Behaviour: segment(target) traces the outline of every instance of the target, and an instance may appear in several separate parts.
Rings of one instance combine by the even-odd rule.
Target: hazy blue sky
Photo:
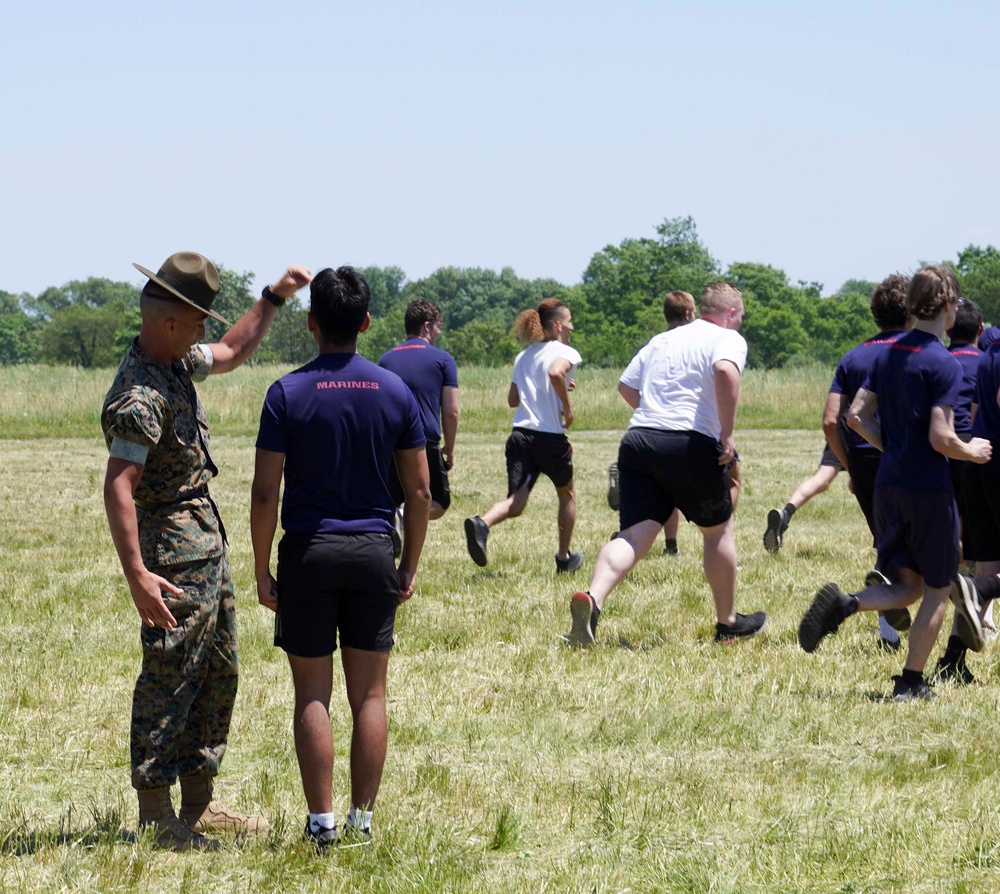
[[[796,279],[820,280],[829,294],[848,277],[875,279],[924,259],[952,258],[967,244],[1000,244],[998,5],[986,2],[833,3],[773,2],[273,2],[71,3],[38,1],[5,10],[0,57],[0,208],[0,290],[33,292],[87,275],[141,281],[130,262],[156,268],[170,252],[189,248],[268,282],[291,261],[311,266],[396,264],[415,280],[444,265],[514,268],[519,275],[577,283],[593,252],[629,237],[651,236],[664,217],[693,215],[704,243],[724,265],[737,261],[770,262]]]

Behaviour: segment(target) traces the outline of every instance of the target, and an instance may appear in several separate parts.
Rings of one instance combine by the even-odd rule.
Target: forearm
[[[220,341],[231,353],[228,364],[229,368],[234,368],[242,364],[259,346],[278,313],[279,309],[269,301],[261,298],[244,314],[236,322],[222,337]]]
[[[105,482],[104,493],[105,510],[112,539],[124,573],[127,580],[134,581],[146,570],[140,551],[138,535],[138,523],[133,496],[127,482],[121,479]]]
[[[847,417],[847,423],[849,427],[863,437],[867,442],[881,451],[883,450],[880,427],[875,421],[873,416],[858,413],[854,412],[852,408]]]
[[[720,440],[725,443],[727,439],[731,439],[734,434],[740,386],[740,372],[732,363],[724,362],[714,371],[714,382],[716,401],[716,405],[720,426]]]
[[[254,569],[255,579],[268,574],[270,569],[270,561],[274,538],[277,527],[278,509],[278,494],[262,494],[251,492],[250,521],[251,542],[254,560]]]
[[[457,433],[459,414],[457,410],[453,412],[446,412],[442,413],[441,421],[442,433],[442,449],[445,454],[449,456],[453,455]]]
[[[561,401],[564,413],[571,412],[567,379],[565,373],[550,374],[550,380],[554,390]]]
[[[404,500],[403,520],[404,524],[402,552],[400,558],[399,570],[415,574],[427,531],[431,501],[429,485],[406,491]]]

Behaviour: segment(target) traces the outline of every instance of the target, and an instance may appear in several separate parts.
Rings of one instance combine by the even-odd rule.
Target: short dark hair
[[[336,269],[324,268],[313,279],[310,286],[310,311],[318,326],[324,340],[337,344],[344,344],[355,341],[367,315],[370,302],[370,290],[365,277],[352,266],[343,266]]]
[[[437,304],[426,299],[419,298],[411,302],[405,309],[404,320],[405,333],[409,336],[415,336],[419,334],[425,323],[440,323],[442,319],[441,311]]]
[[[894,273],[881,281],[872,291],[870,305],[872,316],[877,326],[883,331],[900,330],[905,329],[908,312],[906,305],[906,296],[910,283],[909,278],[899,273]]]
[[[961,296],[961,291],[956,275],[950,268],[936,265],[930,265],[922,268],[912,277],[906,297],[906,305],[909,312],[919,320],[933,320],[949,303],[956,303]]]
[[[969,343],[976,341],[983,322],[983,315],[981,310],[975,302],[969,299],[964,299],[957,308],[955,322],[952,328],[947,331],[952,342]]]

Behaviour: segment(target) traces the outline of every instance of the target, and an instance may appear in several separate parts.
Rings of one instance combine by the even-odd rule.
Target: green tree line
[[[706,283],[724,278],[743,290],[747,312],[742,330],[749,345],[748,364],[754,367],[775,368],[813,363],[834,364],[844,352],[874,332],[867,302],[874,283],[849,279],[832,296],[822,297],[822,283],[789,280],[784,271],[763,263],[735,262],[724,269],[700,239],[693,218],[680,216],[660,222],[653,237],[630,238],[595,252],[579,283],[568,286],[551,279],[522,279],[508,266],[497,272],[489,269],[442,267],[423,279],[408,282],[404,271],[396,266],[362,268],[371,286],[373,323],[358,345],[363,354],[373,359],[403,338],[403,309],[416,297],[437,302],[444,314],[444,332],[439,342],[463,365],[508,365],[521,347],[509,333],[516,314],[548,297],[559,297],[571,307],[575,324],[574,343],[589,365],[623,367],[641,344],[663,329],[662,295],[675,288],[698,295]],[[37,296],[0,291],[0,365],[38,363],[98,367],[115,366],[139,327],[138,286],[94,277],[47,288]],[[956,271],[966,297],[978,302],[987,320],[1000,322],[1000,253],[995,247],[970,245],[946,263]],[[254,358],[255,362],[301,365],[316,354],[306,327],[306,306],[296,297],[283,309]],[[255,301],[252,272],[237,272],[217,263],[222,286],[215,307],[233,321]],[[208,340],[218,339],[223,325],[208,319]]]

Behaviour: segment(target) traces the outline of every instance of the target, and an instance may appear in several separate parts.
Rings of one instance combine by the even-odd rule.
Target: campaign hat
[[[204,312],[229,327],[230,322],[211,308],[220,288],[219,274],[213,263],[197,252],[178,252],[168,257],[155,274],[139,264],[133,262],[134,267],[175,298]]]

